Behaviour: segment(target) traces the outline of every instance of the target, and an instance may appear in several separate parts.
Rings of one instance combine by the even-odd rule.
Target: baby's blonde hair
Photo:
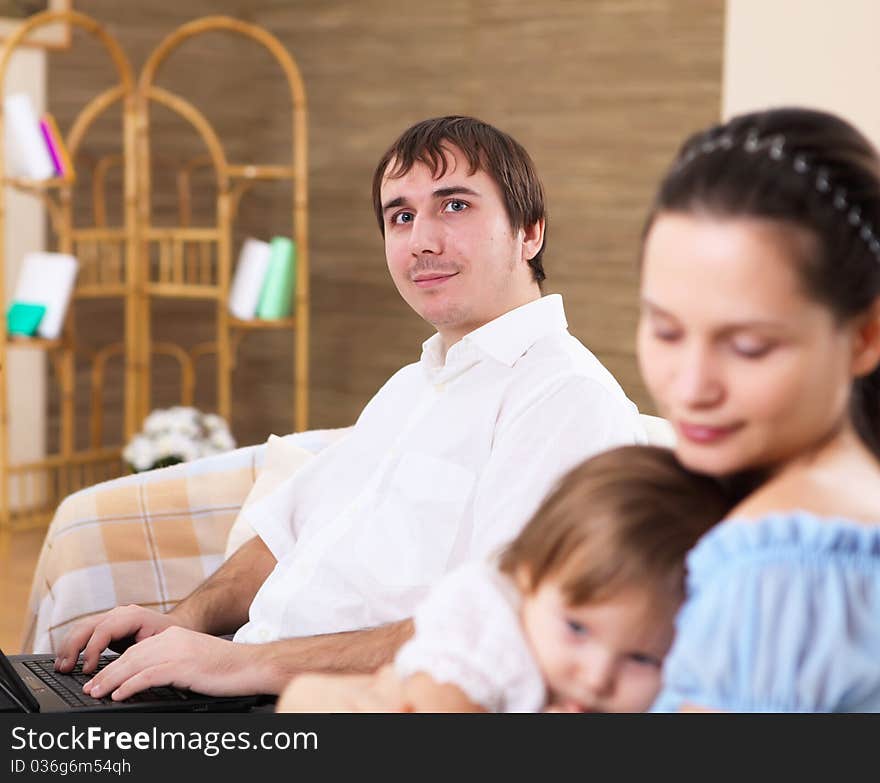
[[[716,480],[685,469],[669,449],[651,446],[625,446],[606,451],[582,463],[565,475],[543,502],[524,529],[502,554],[499,569],[512,576],[525,575],[528,591],[535,591],[548,576],[558,580],[564,596],[572,607],[603,599],[629,586],[642,586],[683,592],[684,557],[702,535],[730,511],[731,500]]]

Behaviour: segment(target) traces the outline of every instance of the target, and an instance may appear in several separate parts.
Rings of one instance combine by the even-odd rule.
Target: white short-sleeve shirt
[[[402,678],[419,673],[428,674],[435,682],[456,685],[476,704],[491,712],[539,712],[546,703],[546,686],[522,629],[520,618],[521,595],[512,581],[491,565],[480,562],[466,564],[441,579],[414,612],[415,635],[398,651],[394,664],[396,674]]]
[[[560,475],[586,457],[611,447],[645,440],[636,407],[594,355],[569,334],[560,295],[549,295],[510,311],[464,337],[443,356],[439,334],[424,342],[421,361],[398,370],[369,402],[351,431],[319,454],[266,497],[243,512],[279,562],[252,602],[249,620],[234,637],[237,642],[267,642],[285,638],[367,628],[407,618],[440,577],[462,563],[487,557],[516,535]]]

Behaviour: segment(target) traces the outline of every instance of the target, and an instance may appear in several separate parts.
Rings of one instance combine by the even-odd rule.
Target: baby
[[[631,712],[647,710],[660,689],[662,661],[672,642],[674,617],[684,595],[684,555],[710,527],[723,518],[731,503],[716,481],[685,470],[668,449],[648,446],[627,446],[607,451],[586,461],[565,475],[522,531],[494,563],[468,563],[441,579],[415,613],[415,634],[399,651],[393,664],[374,675],[303,675],[294,679],[279,699],[278,711],[350,711],[501,712],[570,711]]]

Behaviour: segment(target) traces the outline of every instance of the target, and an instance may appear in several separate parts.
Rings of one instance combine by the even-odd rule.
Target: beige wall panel
[[[507,129],[530,150],[547,184],[551,219],[547,261],[548,289],[565,295],[571,329],[599,355],[643,409],[652,410],[634,364],[638,235],[656,180],[685,133],[719,117],[723,0],[551,0],[538,4],[522,0],[400,4],[389,0],[270,0],[137,3],[132,0],[78,0],[79,9],[109,22],[136,66],[173,26],[206,13],[228,13],[262,25],[279,37],[300,65],[309,102],[310,233],[312,310],[311,425],[349,425],[375,390],[401,365],[418,359],[421,343],[432,331],[401,302],[389,278],[370,202],[370,182],[375,162],[394,137],[412,122],[442,113],[471,113]],[[230,148],[230,158],[285,161],[290,126],[276,68],[260,51],[224,35],[189,43],[163,67],[159,82],[184,94],[204,110]],[[234,379],[238,393],[232,427],[242,443],[291,429],[290,335],[267,333],[245,339]],[[90,94],[106,63],[95,54],[77,51],[51,57],[50,104],[66,129],[75,103]],[[265,187],[243,197],[238,241],[247,234],[266,238],[289,230],[289,192]],[[180,156],[200,151],[171,118],[157,118],[156,152]],[[162,327],[170,333],[189,332],[194,343],[211,332],[188,308],[163,305]],[[153,208],[167,220],[174,220],[174,194],[157,194]],[[174,377],[157,379],[157,402],[171,402]],[[205,216],[211,201],[210,185],[199,189],[197,206]],[[81,328],[101,328],[100,318]]]
[[[854,122],[876,142],[880,144],[880,109],[870,97],[874,77],[880,70],[880,48],[877,44],[877,31],[880,26],[880,4],[874,0],[842,0],[832,3],[821,0],[775,0],[771,3],[754,0],[728,0],[724,58],[723,101],[724,116],[778,104],[802,104],[837,112]]]

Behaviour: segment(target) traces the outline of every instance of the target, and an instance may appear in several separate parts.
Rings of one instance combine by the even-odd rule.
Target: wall
[[[364,403],[396,368],[419,357],[420,344],[432,331],[401,303],[385,270],[383,249],[370,206],[370,180],[376,160],[401,129],[425,117],[450,113],[472,113],[514,134],[530,151],[546,182],[551,216],[547,256],[548,290],[564,293],[571,330],[598,354],[643,409],[652,410],[637,372],[633,352],[636,314],[635,265],[641,224],[658,178],[684,133],[718,118],[724,4],[719,0],[551,0],[539,4],[516,0],[454,0],[441,4],[401,4],[387,0],[299,0],[153,2],[78,0],[76,8],[106,22],[139,69],[147,53],[176,25],[206,13],[226,13],[264,26],[280,38],[301,67],[309,100],[312,291],[312,427],[352,423]],[[282,85],[271,59],[249,43],[218,34],[191,41],[163,67],[159,83],[179,91],[203,109],[228,144],[232,161],[261,154],[264,162],[283,162],[289,128]],[[233,425],[241,443],[290,429],[292,401],[288,334],[250,336],[242,345],[235,382],[238,392]],[[50,105],[65,130],[84,101],[106,84],[106,57],[77,39],[71,52],[51,56]],[[267,189],[244,196],[241,233],[265,237],[287,229],[288,191]],[[172,119],[156,115],[156,155],[181,158],[201,152],[193,137]],[[192,343],[210,336],[201,311],[179,306],[161,312],[160,327],[170,334],[189,333]],[[85,342],[119,326],[119,314],[97,305],[77,323]],[[95,128],[85,152],[98,157],[114,144],[116,132],[110,120]],[[173,221],[175,204],[169,190],[153,201],[157,217]],[[156,403],[172,402],[174,377],[168,374],[156,385]],[[211,189],[207,184],[197,193],[197,211],[209,214]]]
[[[45,455],[46,447],[45,429],[43,425],[47,395],[45,376],[47,363],[45,352],[14,348],[7,353],[8,366],[7,381],[9,421],[9,456],[11,461],[19,463],[37,460]],[[15,229],[7,231],[3,240],[5,244],[5,292],[4,315],[8,303],[13,297],[20,262],[26,252],[43,249],[46,220],[42,203],[37,199],[12,188],[6,188],[6,226]],[[45,49],[21,47],[11,58],[4,88],[7,95],[19,92],[28,94],[35,112],[39,117],[45,104],[47,60]],[[15,506],[21,501],[12,496],[11,504]]]
[[[802,104],[837,112],[852,121],[876,142],[880,144],[880,107],[870,98],[873,86],[869,76],[880,73],[880,51],[876,38],[880,23],[880,5],[874,0],[847,0],[830,4],[822,0],[775,0],[772,4],[755,0],[728,0],[726,12],[723,87],[723,111],[725,117],[745,111],[781,104]]]

